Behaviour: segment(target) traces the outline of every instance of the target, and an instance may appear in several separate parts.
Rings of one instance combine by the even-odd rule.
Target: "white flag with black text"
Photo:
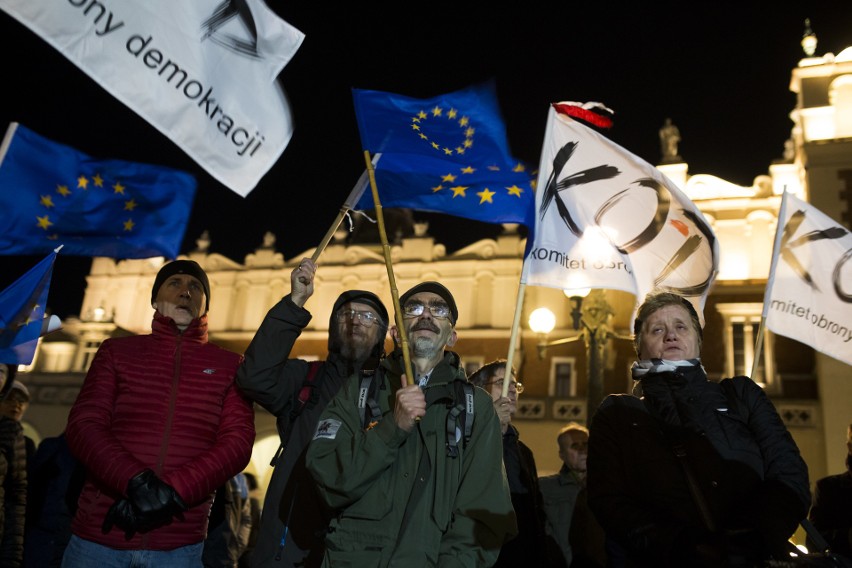
[[[272,12],[261,0],[127,0],[108,2],[83,2],[36,0],[0,0],[0,7],[53,46],[102,87],[162,132],[216,179],[243,197],[249,193],[278,159],[291,139],[293,128],[289,103],[276,77],[300,47],[305,35]]]
[[[764,301],[764,313],[766,325],[772,332],[794,339],[852,366],[852,233],[816,208],[792,194],[785,193],[778,224],[778,234],[773,262],[774,269],[769,276]]]
[[[536,224],[528,242],[521,283],[565,289],[584,288],[608,288],[634,293],[639,304],[650,291],[663,289],[680,294],[692,302],[703,319],[703,307],[718,270],[718,241],[702,214],[691,200],[657,169],[598,133],[557,110],[551,104],[541,157],[536,195]]]

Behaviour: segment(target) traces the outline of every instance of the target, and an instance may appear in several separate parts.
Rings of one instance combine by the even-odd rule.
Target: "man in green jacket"
[[[499,422],[490,397],[484,390],[468,385],[457,354],[447,349],[455,345],[458,310],[452,294],[438,282],[423,282],[399,297],[415,378],[413,384],[405,387],[399,329],[390,329],[397,347],[376,372],[352,375],[323,413],[307,455],[307,467],[319,485],[320,494],[336,514],[330,526],[323,566],[412,566],[471,567],[491,566],[498,557],[502,544],[518,533],[502,459],[502,437]]]

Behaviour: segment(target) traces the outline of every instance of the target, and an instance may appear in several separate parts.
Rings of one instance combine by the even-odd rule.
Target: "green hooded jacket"
[[[369,429],[362,428],[358,405],[360,376],[350,377],[323,414],[307,454],[307,467],[317,482],[323,499],[338,514],[330,524],[324,566],[345,567],[478,567],[494,565],[503,543],[516,535],[517,527],[502,459],[502,439],[500,425],[490,396],[481,388],[474,387],[473,425],[469,442],[458,441],[458,458],[447,455],[447,404],[442,400],[430,405],[424,417],[410,433],[398,428],[392,416],[395,394],[401,384],[401,356],[398,351],[383,361],[378,377],[381,385],[376,398],[384,418]],[[443,389],[444,393],[456,393],[453,381],[467,381],[457,354],[447,351],[442,362],[434,369],[424,390],[429,400],[431,389]],[[423,478],[422,494],[409,505],[409,499],[418,478]],[[428,474],[417,476],[424,450],[428,455]]]

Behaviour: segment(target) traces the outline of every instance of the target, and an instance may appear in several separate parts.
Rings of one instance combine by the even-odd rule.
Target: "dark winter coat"
[[[512,503],[516,516],[518,528],[518,534],[501,548],[495,568],[514,568],[527,564],[544,567],[550,566],[550,552],[545,531],[545,514],[536,465],[532,451],[520,440],[518,430],[509,423],[507,431],[503,436],[503,458],[506,469]]]
[[[216,489],[245,468],[250,459],[255,435],[253,407],[237,390],[233,379],[242,357],[207,342],[207,316],[195,319],[182,334],[171,319],[156,313],[152,325],[153,334],[106,339],[99,348],[69,416],[66,432],[69,447],[88,472],[72,527],[73,535],[116,549],[137,549],[168,550],[202,542],[205,537],[210,506]],[[182,519],[176,518],[169,524],[127,539],[122,529],[115,527],[106,535],[102,530],[104,517],[115,501],[125,495],[128,480],[149,467],[165,482],[172,486],[189,507]]]
[[[291,421],[291,411],[297,406],[296,399],[308,374],[311,363],[300,359],[288,359],[294,343],[311,319],[309,312],[293,303],[288,294],[269,311],[245,353],[245,360],[237,374],[237,384],[244,393],[276,417],[280,440],[287,440],[286,447],[276,456],[272,477],[266,492],[260,527],[251,557],[251,566],[294,566],[303,561],[307,567],[320,566],[324,550],[323,539],[328,520],[312,479],[305,468],[305,453],[323,410],[339,389],[347,374],[347,365],[339,355],[330,353],[312,381],[313,391],[308,401],[295,420]]]
[[[621,546],[634,566],[671,566],[704,565],[706,551],[724,558],[729,550],[753,559],[780,552],[806,513],[810,502],[808,471],[797,447],[767,395],[757,384],[744,376],[733,379],[740,411],[729,408],[728,399],[719,383],[709,381],[699,365],[673,371],[649,374],[641,379],[644,400],[628,395],[608,395],[594,415],[590,430],[588,468],[589,505],[609,537]],[[682,468],[672,448],[672,440],[683,448],[717,529],[714,533],[705,526]]]
[[[540,478],[539,482],[547,521],[545,526],[549,536],[555,540],[558,545],[561,561],[556,565],[570,566],[572,559],[572,552],[569,537],[571,522],[577,500],[577,496],[584,485],[564,464],[559,473]]]
[[[17,568],[21,565],[23,557],[27,487],[26,453],[22,428],[18,422],[11,418],[0,416],[0,507],[2,511],[0,518],[0,567]]]
[[[816,482],[813,499],[813,504],[809,513],[809,518],[815,527],[826,540],[832,551],[852,558],[852,467],[852,456],[848,456],[847,461],[847,469],[845,473],[823,477]],[[809,549],[813,549],[813,544],[808,542]]]

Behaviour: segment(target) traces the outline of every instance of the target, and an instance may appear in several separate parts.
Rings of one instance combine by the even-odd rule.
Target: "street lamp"
[[[578,335],[548,342],[546,338],[555,326],[555,317],[551,311],[546,308],[538,308],[531,313],[529,320],[530,328],[539,335],[540,340],[537,345],[539,356],[542,360],[547,349],[554,346],[568,344],[583,338],[586,347],[588,380],[587,401],[587,422],[604,397],[604,362],[606,342],[611,338],[624,339],[632,339],[627,336],[622,336],[612,331],[608,324],[610,317],[614,315],[614,310],[607,301],[603,289],[589,290],[586,297],[580,290],[566,290],[565,294],[573,304],[571,314],[574,331],[579,331]]]

